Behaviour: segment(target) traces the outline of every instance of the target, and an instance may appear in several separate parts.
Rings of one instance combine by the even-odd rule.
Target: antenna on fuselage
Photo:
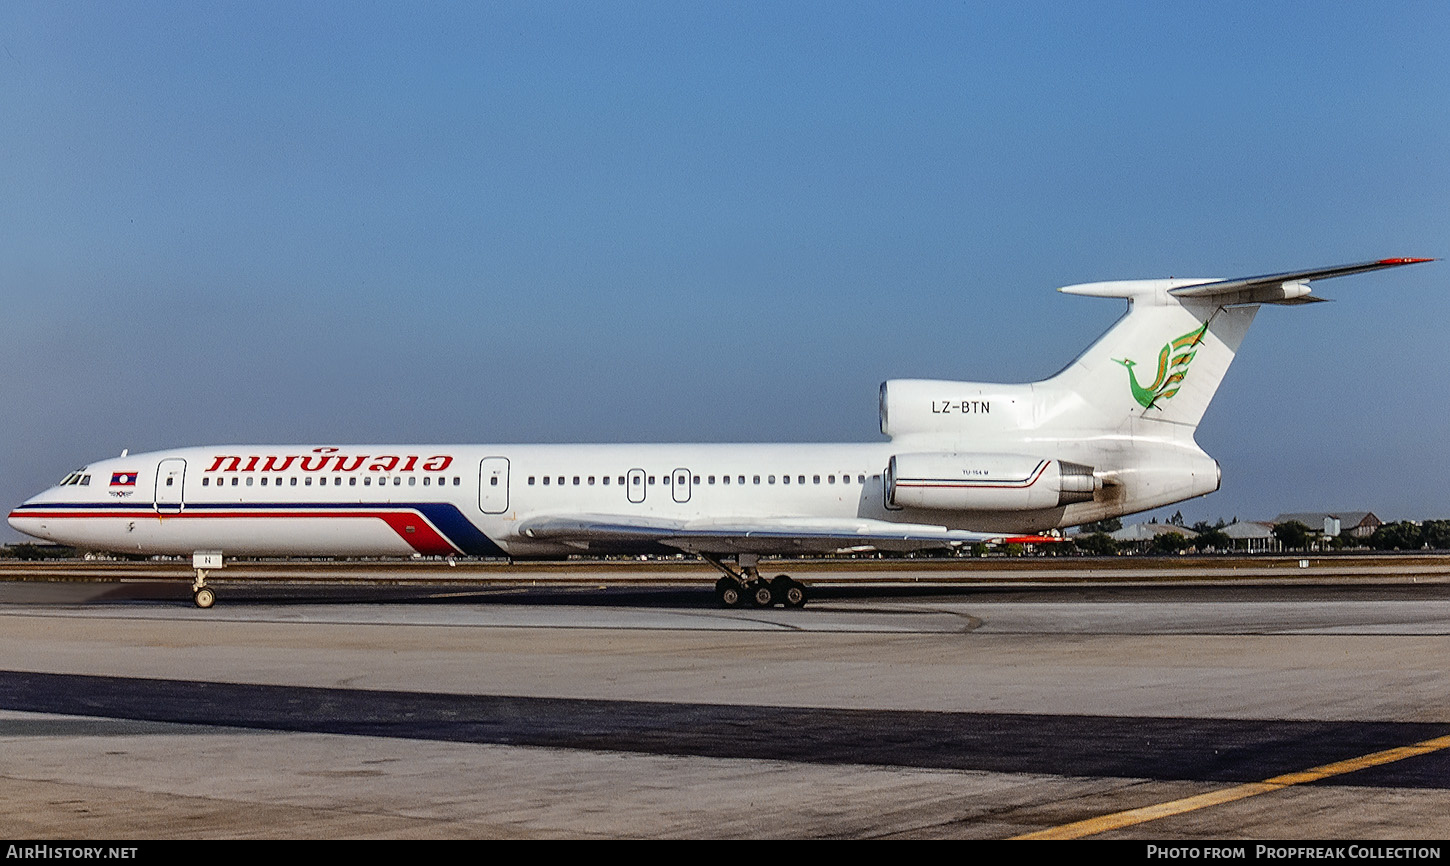
[[[128,456],[129,450],[128,448],[123,448],[122,452],[121,452],[120,456],[124,458],[124,457]]]

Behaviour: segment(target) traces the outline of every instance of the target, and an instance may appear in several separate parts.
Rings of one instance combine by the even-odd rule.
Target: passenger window
[[[490,478],[490,486],[494,486],[494,487],[498,486],[499,479],[495,476]]]
[[[787,475],[782,476],[782,483],[787,485],[791,483],[791,477]]]
[[[527,482],[528,486],[535,486],[535,476],[529,476]],[[427,483],[427,478],[425,478],[425,486]]]
[[[349,486],[356,486],[357,482],[357,478],[355,476],[349,478]]]
[[[774,484],[777,478],[773,475],[768,475],[768,484]]]
[[[587,481],[588,485],[593,485],[597,482],[595,476],[588,476]]]
[[[209,479],[207,478],[203,478],[202,482],[202,486],[209,486]]]
[[[813,475],[813,484],[821,484],[821,477],[818,475]]]
[[[758,474],[753,477],[753,483],[757,485],[761,483],[761,478]]]

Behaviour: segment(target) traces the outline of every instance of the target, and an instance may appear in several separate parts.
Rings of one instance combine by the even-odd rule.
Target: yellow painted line
[[[1450,736],[1443,736],[1407,746],[1390,749],[1293,773],[1281,775],[1255,783],[1247,783],[1224,789],[1155,805],[1122,811],[1017,836],[1012,839],[1074,839],[1131,826],[1166,817],[1276,791],[1286,788],[1450,748]]]

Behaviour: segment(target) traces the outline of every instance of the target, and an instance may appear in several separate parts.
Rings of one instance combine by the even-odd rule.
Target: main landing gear
[[[799,608],[804,606],[808,599],[807,586],[783,574],[768,580],[759,574],[756,556],[743,554],[737,557],[738,568],[734,568],[717,557],[701,554],[702,558],[723,572],[724,576],[717,581],[715,588],[717,597],[726,607],[738,607],[749,606],[767,608],[780,604],[787,608]]]

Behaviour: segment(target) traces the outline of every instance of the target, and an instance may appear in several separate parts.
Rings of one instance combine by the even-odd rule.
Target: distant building
[[[1273,534],[1273,523],[1254,521],[1237,521],[1220,529],[1231,538],[1235,549],[1250,552],[1279,552],[1283,546]]]
[[[1150,541],[1159,535],[1167,533],[1175,533],[1190,539],[1196,538],[1197,533],[1190,529],[1173,524],[1159,523],[1140,523],[1126,526],[1109,534],[1115,541],[1122,543],[1129,543],[1141,541]]]
[[[1368,538],[1383,522],[1371,512],[1344,511],[1331,513],[1310,512],[1306,513],[1282,513],[1271,522],[1275,525],[1297,521],[1314,531],[1321,532],[1327,537],[1336,537],[1342,534],[1346,534],[1354,538]]]
[[[1192,530],[1175,524],[1157,523],[1140,523],[1126,526],[1108,535],[1121,545],[1136,545],[1140,547],[1147,547],[1157,536],[1170,533],[1180,535],[1191,541],[1196,538],[1198,534]]]

